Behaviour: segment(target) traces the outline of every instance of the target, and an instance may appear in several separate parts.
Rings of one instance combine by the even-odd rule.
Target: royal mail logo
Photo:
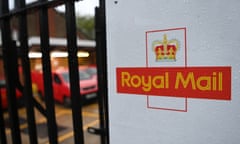
[[[156,61],[176,61],[176,54],[179,48],[179,41],[176,39],[168,40],[167,36],[168,35],[164,34],[163,39],[162,41],[157,40],[153,41],[152,48],[155,53],[156,59]]]
[[[229,83],[231,80],[231,67],[196,67],[180,68],[182,67],[174,68],[170,67],[158,68],[138,68],[134,68],[117,68],[117,92],[120,93],[136,94],[143,95],[164,96],[173,97],[182,97],[206,99],[225,100],[231,100],[231,83]]]
[[[134,94],[147,96],[147,108],[176,111],[187,112],[188,98],[212,100],[231,100],[231,67],[227,66],[188,66],[187,53],[187,41],[186,28],[175,28],[171,29],[148,31],[146,33],[146,65],[142,67],[120,67],[116,68],[117,89],[117,93]],[[168,106],[169,102],[166,102],[168,105],[160,106],[155,104],[159,96],[160,100],[163,96],[165,100],[160,102],[160,105],[166,101],[173,99],[175,104],[180,100],[184,104],[182,108],[175,107],[175,105]]]

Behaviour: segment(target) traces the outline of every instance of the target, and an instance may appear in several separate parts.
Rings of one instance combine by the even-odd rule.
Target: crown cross
[[[165,34],[163,35],[163,39],[162,41],[158,41],[158,40],[153,42],[152,46],[154,53],[155,51],[156,61],[176,61],[176,54],[178,50],[179,44],[178,40],[174,39],[170,40],[167,39],[167,35]]]

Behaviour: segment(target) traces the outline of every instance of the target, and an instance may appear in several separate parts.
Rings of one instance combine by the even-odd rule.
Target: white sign
[[[157,0],[133,0],[129,1],[125,0],[107,0],[106,5],[107,30],[108,80],[110,132],[110,144],[204,144],[238,144],[240,140],[240,59],[239,55],[240,51],[240,17],[239,13],[240,1],[236,0],[224,0],[220,1],[206,0]]]

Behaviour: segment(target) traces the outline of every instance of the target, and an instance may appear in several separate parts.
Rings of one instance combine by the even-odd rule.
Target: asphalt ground
[[[56,104],[55,109],[57,123],[58,129],[58,140],[59,144],[74,144],[73,134],[72,114],[72,110],[69,108],[65,107],[60,104]],[[83,118],[84,141],[85,144],[100,144],[100,136],[91,134],[87,132],[87,128],[90,127],[94,127],[98,128],[99,127],[99,123],[98,106],[96,103],[91,103],[83,106],[82,112]],[[47,128],[46,118],[39,112],[35,109],[35,116],[37,128],[38,138],[38,143],[41,144],[49,144]],[[29,144],[29,141],[26,116],[26,109],[24,108],[19,108],[19,118],[20,128],[21,132],[22,144]],[[8,114],[7,113],[4,115],[5,119],[6,131],[8,144],[11,144],[11,131],[9,127],[8,120]]]

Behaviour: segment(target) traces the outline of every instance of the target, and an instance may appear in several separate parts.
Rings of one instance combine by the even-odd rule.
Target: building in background
[[[60,12],[53,8],[48,10],[49,18],[48,17],[49,23],[49,30],[51,58],[52,69],[59,67],[66,67],[68,64],[67,58],[68,56],[67,52],[66,29],[66,24],[65,17],[64,13]],[[29,41],[28,39],[29,47],[29,54],[31,65],[31,70],[41,69],[41,57],[40,40],[40,36],[39,12],[34,12],[27,15],[27,21],[28,33]],[[77,31],[77,36],[78,56],[80,65],[91,65],[96,64],[96,60],[95,41],[86,39],[86,37],[79,31]],[[13,40],[15,40],[17,45],[19,45],[18,30],[18,23],[17,18],[12,18],[11,21],[12,36]],[[0,62],[0,75],[3,75],[3,64],[1,59]],[[0,55],[2,58],[2,49],[0,49]],[[2,40],[0,36],[0,46]]]

